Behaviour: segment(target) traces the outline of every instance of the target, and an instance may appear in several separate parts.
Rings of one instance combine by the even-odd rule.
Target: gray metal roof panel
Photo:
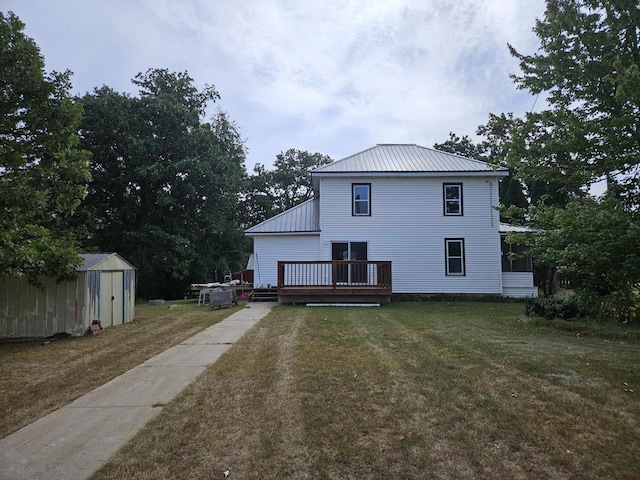
[[[306,201],[255,226],[245,230],[245,234],[274,233],[301,233],[320,232],[319,213],[319,200],[317,197]]]
[[[500,222],[499,227],[499,233],[504,233],[516,232],[521,233],[540,232],[543,230],[535,229],[530,227],[513,225],[508,224]]]
[[[77,267],[75,271],[87,271],[94,267],[100,263],[116,254],[114,253],[87,253],[78,255],[83,259],[83,264]]]
[[[501,168],[496,170],[490,165],[483,161],[420,146],[413,144],[378,144],[376,146],[342,159],[320,167],[314,170],[312,174],[355,173],[379,173],[464,172],[485,172],[489,173],[496,172],[504,173],[507,169]]]

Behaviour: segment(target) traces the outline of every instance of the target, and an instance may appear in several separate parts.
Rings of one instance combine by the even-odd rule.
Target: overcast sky
[[[544,12],[544,0],[179,0],[2,0],[2,12],[13,11],[26,25],[25,31],[39,46],[48,70],[72,70],[73,93],[83,94],[105,84],[121,92],[137,93],[130,79],[150,68],[166,68],[173,71],[187,71],[199,87],[213,83],[222,97],[218,104],[237,124],[248,148],[247,168],[250,173],[256,162],[270,166],[279,152],[294,148],[327,154],[337,160],[380,143],[414,143],[430,147],[447,139],[450,131],[473,136],[478,125],[486,123],[489,113],[514,112],[517,116],[531,109],[535,99],[529,93],[516,90],[508,75],[518,72],[517,63],[508,53],[507,42],[523,53],[534,53],[539,44],[531,29]]]

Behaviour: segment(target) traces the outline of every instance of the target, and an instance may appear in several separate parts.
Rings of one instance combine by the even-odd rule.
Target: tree
[[[453,132],[449,132],[449,139],[442,143],[438,144],[439,143],[434,144],[434,148],[438,150],[471,158],[483,161],[487,161],[484,154],[485,153],[481,146],[474,144],[472,140],[466,135],[460,137]]]
[[[610,197],[600,202],[590,198],[575,200],[563,207],[542,205],[533,207],[531,211],[532,219],[535,224],[545,228],[537,233],[514,235],[516,240],[528,243],[530,251],[538,264],[558,271],[565,279],[570,280],[573,288],[582,288],[601,296],[606,296],[616,292],[631,294],[631,290],[640,277],[640,226],[634,219],[634,214],[628,210],[620,200]],[[611,245],[617,246],[612,250]]]
[[[329,156],[319,153],[311,153],[307,151],[292,148],[278,154],[274,163],[275,170],[268,170],[261,164],[256,164],[253,175],[249,178],[249,184],[245,195],[248,214],[249,212],[248,224],[254,225],[312,198],[314,194],[312,185],[311,172],[318,167],[333,162]]]
[[[240,268],[244,241],[240,227],[238,201],[246,173],[244,168],[245,148],[236,125],[220,110],[209,124],[202,121],[207,103],[220,98],[214,88],[207,86],[200,92],[187,73],[173,73],[163,69],[152,69],[132,80],[140,88],[138,98],[119,93],[105,86],[82,98],[86,113],[81,122],[82,145],[93,152],[92,170],[94,179],[89,185],[89,195],[78,217],[78,223],[87,225],[86,245],[95,249],[117,251],[139,268],[138,294],[144,298],[176,298],[183,294],[187,283],[209,281],[221,276],[224,270]]]
[[[6,16],[0,12],[0,204],[2,211],[0,218],[0,276],[25,275],[34,283],[40,274],[61,279],[72,278],[75,274],[75,268],[80,262],[77,243],[69,231],[69,219],[85,195],[85,185],[89,178],[88,160],[89,153],[78,148],[77,127],[82,111],[81,106],[74,103],[69,95],[71,72],[45,74],[43,58],[35,42],[24,34],[24,24],[10,11]]]
[[[544,98],[548,107],[539,112],[528,112],[523,119],[515,119],[510,129],[507,162],[525,181],[530,180],[530,195],[535,207],[530,212],[532,224],[545,230],[546,234],[525,238],[537,263],[552,266],[597,296],[608,295],[615,291],[631,292],[639,280],[637,238],[640,178],[640,4],[627,0],[547,0],[546,16],[536,22],[534,31],[540,39],[539,53],[525,56],[509,45],[511,53],[520,61],[521,74],[512,76],[516,86]],[[600,179],[606,179],[608,184],[606,197],[599,201],[587,198],[588,187]]]
[[[253,174],[248,177],[247,182],[243,196],[243,226],[249,227],[262,222],[274,216],[280,212],[276,210],[275,201],[272,188],[271,189],[273,172],[267,169],[264,165],[257,163],[254,167]]]
[[[567,195],[571,196],[577,186],[585,189],[595,181],[606,178],[610,188],[631,208],[638,208],[640,189],[640,4],[629,0],[548,0],[544,19],[536,22],[534,31],[540,39],[540,53],[525,56],[509,45],[511,53],[520,61],[521,74],[512,76],[516,86],[546,98],[549,108],[542,111],[528,113],[514,131],[515,139],[510,157],[513,165],[521,165],[521,159],[526,157],[526,168],[544,179],[563,184]]]

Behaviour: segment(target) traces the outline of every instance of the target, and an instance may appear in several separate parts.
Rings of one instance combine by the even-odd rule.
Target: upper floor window
[[[371,214],[370,196],[371,184],[352,184],[352,216],[370,216]]]
[[[443,190],[444,215],[457,216],[463,215],[463,202],[462,183],[443,183]]]
[[[446,275],[465,276],[465,256],[464,239],[445,239],[445,249],[446,271]]]

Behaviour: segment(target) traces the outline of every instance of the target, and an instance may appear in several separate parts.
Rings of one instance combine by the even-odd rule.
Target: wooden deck
[[[392,288],[391,261],[279,261],[278,266],[278,303],[388,303],[391,298]]]

